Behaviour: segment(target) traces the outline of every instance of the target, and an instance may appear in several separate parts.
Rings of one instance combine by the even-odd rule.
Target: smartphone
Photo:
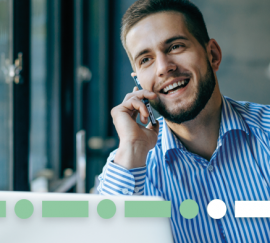
[[[153,114],[152,108],[150,104],[148,99],[144,98],[143,98],[142,102],[143,100],[143,102],[146,106],[149,113],[149,117],[152,124],[154,127],[157,123],[156,122],[156,120]],[[135,83],[139,90],[142,90],[142,88],[137,77],[138,76],[134,76],[133,78],[135,82]]]

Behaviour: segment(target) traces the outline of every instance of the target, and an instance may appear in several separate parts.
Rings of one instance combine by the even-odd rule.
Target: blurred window
[[[9,71],[11,52],[10,27],[10,0],[1,0],[0,3],[0,59],[1,57],[0,64],[0,190],[6,190],[10,189],[11,184],[9,183],[10,177],[10,163],[12,155],[12,145],[11,140],[12,132],[12,83],[9,78],[7,78]]]
[[[46,0],[31,0],[31,89],[31,102],[30,143],[30,150],[29,177],[30,181],[36,178],[39,172],[47,166],[46,145],[46,124],[47,120],[46,111],[46,50],[47,28],[46,8],[47,4]]]

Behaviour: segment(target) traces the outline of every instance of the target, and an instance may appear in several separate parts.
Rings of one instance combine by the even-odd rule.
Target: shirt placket
[[[217,148],[213,154],[213,155],[209,163],[207,168],[208,170],[209,176],[212,176],[215,172],[214,168],[218,166],[214,164],[217,157],[217,153],[220,148],[222,144],[221,139],[218,139],[218,143]],[[214,219],[216,220],[219,231],[222,241],[222,243],[226,243],[228,242],[226,238],[225,231],[221,221],[221,219]],[[210,194],[211,194],[211,198],[215,198],[214,197],[211,190],[210,189],[210,185],[208,185]],[[210,183],[208,180],[208,184]]]
[[[222,144],[220,139],[219,138],[217,148],[213,154],[213,155],[210,161],[207,160],[201,157],[194,154],[189,153],[197,163],[199,163],[205,166],[207,170],[207,173],[211,173],[209,175],[210,177],[212,173],[215,173],[215,161],[218,150]],[[215,219],[217,223],[219,231],[221,237],[222,243],[226,243],[228,242],[226,238],[224,227],[223,227],[220,219]],[[207,185],[212,198],[214,198],[211,190],[209,185]],[[208,183],[210,183],[209,180]]]
[[[225,232],[220,219],[215,219],[217,220],[217,224],[220,232],[221,238],[223,243],[227,243],[228,242],[226,238]]]

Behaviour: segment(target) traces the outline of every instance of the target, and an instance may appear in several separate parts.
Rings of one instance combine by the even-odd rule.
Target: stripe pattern
[[[101,175],[99,177],[100,182],[98,190],[101,195],[153,195],[160,196],[172,203],[171,225],[175,243],[176,242],[270,242],[270,218],[235,218],[235,201],[265,201],[270,199],[270,106],[263,105],[246,102],[238,102],[222,95],[222,109],[219,135],[216,149],[209,161],[187,150],[171,131],[162,117],[159,118],[160,127],[157,144],[148,154],[145,167],[127,170],[113,163],[116,150],[111,153]],[[224,201],[227,207],[226,215],[221,219],[212,219],[207,213],[207,206],[210,201],[215,199],[220,199]],[[199,204],[199,214],[193,219],[186,219],[181,216],[179,211],[180,203],[190,198]]]

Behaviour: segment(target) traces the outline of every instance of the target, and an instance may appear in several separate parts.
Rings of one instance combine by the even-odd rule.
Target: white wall
[[[201,10],[204,16],[210,38],[215,38],[221,47],[223,54],[223,58],[220,69],[217,74],[221,90],[223,94],[228,96],[237,100],[246,100],[258,103],[270,104],[270,77],[267,76],[267,69],[270,63],[270,0],[217,0],[195,0],[194,2]]]

